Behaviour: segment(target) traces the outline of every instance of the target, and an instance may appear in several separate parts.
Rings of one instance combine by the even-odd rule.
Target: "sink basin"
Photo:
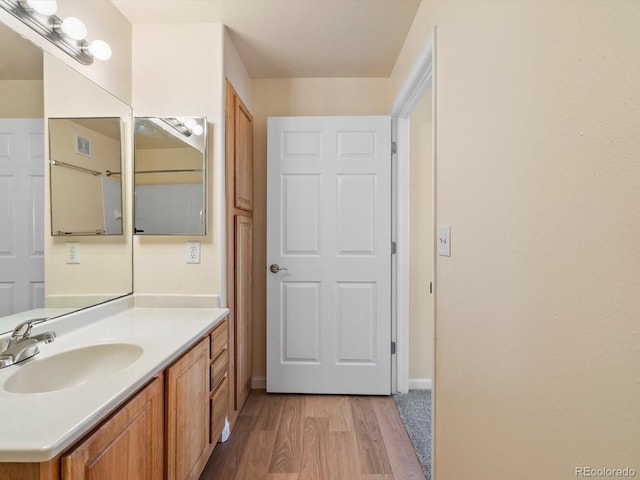
[[[19,369],[6,380],[3,387],[5,391],[16,393],[39,393],[57,391],[79,386],[91,381],[99,380],[122,369],[136,361],[143,354],[143,349],[137,345],[125,343],[111,343],[94,345],[71,350],[44,358],[36,358],[31,362],[13,367]]]

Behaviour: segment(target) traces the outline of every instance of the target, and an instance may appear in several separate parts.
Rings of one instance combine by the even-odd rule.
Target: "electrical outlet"
[[[66,264],[80,264],[80,244],[77,242],[66,242]]]
[[[186,264],[200,264],[200,242],[194,242],[186,242]]]
[[[437,249],[438,255],[443,256],[451,256],[450,249],[450,226],[439,226],[437,230]]]

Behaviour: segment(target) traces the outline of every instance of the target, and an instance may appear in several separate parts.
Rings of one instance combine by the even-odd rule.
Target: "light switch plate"
[[[447,225],[448,226],[438,226],[437,233],[437,249],[438,255],[443,256],[451,256],[450,249],[450,233],[451,227]]]
[[[200,242],[195,241],[191,242],[186,242],[186,264],[200,264]]]
[[[66,264],[80,264],[80,244],[77,242],[66,242]]]

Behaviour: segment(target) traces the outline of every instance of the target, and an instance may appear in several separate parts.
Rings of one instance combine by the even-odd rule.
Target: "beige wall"
[[[107,294],[120,295],[132,292],[132,229],[131,225],[132,199],[131,175],[125,175],[123,187],[124,197],[124,235],[81,237],[50,237],[51,217],[45,214],[45,293],[47,298],[56,295],[100,295]],[[44,72],[45,82],[44,109],[45,117],[121,117],[123,124],[122,148],[124,171],[129,172],[131,168],[132,137],[131,112],[130,107],[49,54],[44,54]],[[65,264],[66,246],[67,241],[80,242],[80,264]],[[45,212],[50,212],[49,168],[45,168]],[[49,161],[49,149],[45,148],[45,159]],[[45,145],[48,145],[48,132],[45,130]]]
[[[67,16],[74,16],[79,18],[86,24],[88,31],[87,40],[102,39],[109,43],[113,52],[112,58],[107,61],[94,61],[93,65],[86,66],[81,64],[57,47],[3,10],[0,10],[0,21],[8,26],[61,61],[82,74],[126,103],[131,105],[131,24],[110,1],[58,0],[58,7],[57,16],[63,18]]]
[[[0,118],[41,118],[44,116],[43,107],[43,80],[2,80],[0,83],[0,97],[3,101],[0,105]]]
[[[433,25],[437,25],[437,223],[452,226],[451,258],[437,257],[435,472],[438,480],[479,479],[576,479],[575,466],[632,467],[640,472],[640,321],[640,256],[639,137],[640,67],[640,2],[445,2],[431,1],[422,3],[391,81],[396,92]]]
[[[135,292],[143,294],[197,294],[220,295],[223,287],[223,269],[224,248],[223,241],[224,184],[223,40],[223,26],[219,24],[198,24],[146,25],[140,24],[133,27],[133,104],[135,116],[206,116],[208,123],[207,173],[208,195],[207,203],[208,219],[207,234],[203,236],[135,236],[134,243]],[[185,264],[185,243],[192,240],[201,242],[201,264]]]
[[[169,25],[135,25],[133,34],[134,66],[133,86],[134,112],[136,116],[206,116],[208,120],[207,196],[208,224],[206,236],[139,236],[134,239],[135,251],[134,260],[136,294],[161,293],[219,295],[225,305],[225,245],[224,226],[225,216],[224,161],[225,157],[224,110],[225,95],[224,78],[228,78],[244,93],[243,100],[251,106],[251,97],[247,91],[248,75],[223,25],[219,24],[173,24]],[[185,264],[185,241],[196,240],[201,242],[201,264]]]
[[[433,221],[432,182],[432,90],[430,89],[412,112],[410,118],[410,196],[409,200],[410,210],[409,224],[410,232],[409,325],[409,380],[431,380],[433,376],[433,297],[429,292],[429,285],[432,280],[433,258],[433,234],[432,225]]]
[[[289,115],[374,115],[387,114],[389,107],[389,81],[385,79],[347,78],[299,78],[295,79],[255,79],[251,82],[252,90],[254,125],[254,238],[254,276],[253,281],[254,337],[253,374],[254,378],[264,378],[266,373],[266,286],[265,267],[267,262],[266,255],[266,133],[267,116]]]

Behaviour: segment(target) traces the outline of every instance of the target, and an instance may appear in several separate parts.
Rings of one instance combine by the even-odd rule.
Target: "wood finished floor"
[[[218,445],[199,480],[309,480],[408,480],[425,478],[410,440],[391,397],[267,394],[262,390],[253,390],[238,419],[229,441]]]

